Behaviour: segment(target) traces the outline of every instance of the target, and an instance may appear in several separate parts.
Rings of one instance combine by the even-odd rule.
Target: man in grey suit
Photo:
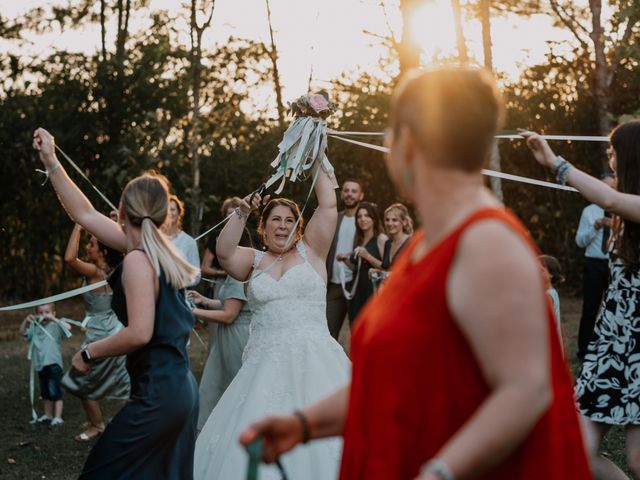
[[[361,183],[355,179],[346,179],[343,184],[341,191],[341,199],[344,209],[339,212],[336,231],[327,259],[327,319],[330,332],[333,337],[337,339],[345,317],[347,313],[347,301],[343,295],[340,277],[340,269],[344,270],[345,280],[349,286],[353,275],[350,269],[344,268],[344,264],[336,260],[336,254],[350,254],[354,248],[354,241],[356,229],[355,216],[358,204],[365,197]]]

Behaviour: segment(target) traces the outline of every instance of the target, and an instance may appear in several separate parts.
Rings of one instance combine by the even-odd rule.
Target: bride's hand
[[[264,441],[263,448],[263,461],[267,463],[273,463],[282,454],[291,450],[298,444],[302,442],[303,436],[303,428],[299,418],[292,414],[291,415],[271,416],[253,424],[243,431],[239,439],[240,443],[246,447],[258,437],[263,437]]]
[[[239,207],[242,213],[248,214],[255,210],[259,208],[261,204],[265,204],[270,200],[270,195],[265,196],[264,198],[257,192],[253,192],[242,199],[242,202]]]

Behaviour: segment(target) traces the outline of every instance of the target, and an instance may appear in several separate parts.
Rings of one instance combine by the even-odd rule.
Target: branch
[[[637,15],[629,16],[626,26],[618,47],[615,51],[607,77],[606,82],[608,88],[612,87],[615,76],[621,64],[622,56],[622,51],[629,41],[633,32],[633,27],[637,25],[640,19]]]
[[[565,10],[560,6],[556,0],[550,0],[550,4],[552,8],[560,20],[571,32],[585,50],[589,51],[589,46],[588,42],[583,39],[577,30],[579,29],[588,33],[588,30],[577,21],[572,21],[571,17],[567,15]]]

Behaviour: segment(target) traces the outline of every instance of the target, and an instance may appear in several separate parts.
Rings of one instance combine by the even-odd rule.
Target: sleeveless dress
[[[358,277],[354,295],[349,303],[349,317],[352,325],[356,318],[362,308],[373,294],[374,290],[373,285],[369,276],[369,271],[373,266],[362,258],[360,265],[359,274],[353,275]],[[365,246],[365,249],[375,258],[381,260],[377,244],[377,237],[373,236]]]
[[[196,442],[195,463],[195,479],[200,480],[233,480],[245,478],[248,456],[238,442],[239,434],[252,423],[270,414],[287,413],[317,401],[348,383],[350,366],[342,347],[332,338],[328,330],[325,311],[326,299],[326,283],[307,260],[305,247],[302,240],[296,244],[297,252],[303,261],[291,268],[277,281],[268,272],[254,269],[248,292],[249,304],[253,313],[249,339],[243,355],[242,367],[212,412]],[[291,480],[329,480],[337,478],[342,442],[338,439],[325,439],[298,447],[280,459]],[[273,465],[261,465],[259,479],[264,480],[281,480],[281,475]],[[256,251],[255,266],[259,265],[263,253]]]
[[[150,342],[127,356],[127,367],[131,380],[131,396],[126,404],[107,425],[106,429],[89,454],[80,479],[131,480],[188,480],[193,478],[193,450],[195,441],[198,410],[198,398],[197,385],[190,370],[186,345],[195,319],[186,303],[183,291],[173,287],[166,282],[165,276],[162,271],[159,278],[159,293],[155,308],[154,330]],[[125,294],[122,285],[122,264],[120,264],[108,280],[113,292],[112,308],[125,327],[128,323]]]
[[[393,274],[382,289],[362,311],[352,338],[353,371],[348,412],[344,433],[344,451],[340,477],[344,480],[412,480],[417,476],[422,465],[436,455],[442,447],[470,419],[491,392],[470,345],[449,311],[446,296],[446,281],[461,235],[473,223],[487,219],[498,219],[530,243],[527,233],[517,220],[502,209],[482,209],[473,214],[415,264],[411,260],[412,253],[423,237],[423,231],[417,234],[394,264]],[[497,465],[476,478],[488,480],[585,480],[591,478],[572,395],[571,379],[558,341],[552,308],[545,296],[550,337],[550,364],[553,393],[552,404],[520,446]]]
[[[126,369],[126,356],[120,356],[101,359],[93,362],[90,372],[84,376],[72,367],[67,371],[62,380],[62,386],[72,394],[81,399],[98,400],[105,399],[124,400],[129,398],[130,390],[129,374]],[[83,294],[86,313],[83,323],[86,329],[86,340],[83,345],[108,337],[117,333],[123,328],[111,307],[112,293],[97,293],[93,290]]]
[[[200,406],[197,429],[201,430],[215,406],[241,367],[242,363],[242,355],[249,337],[249,331],[252,313],[247,303],[247,298],[244,291],[244,284],[228,276],[223,282],[219,291],[219,298],[223,304],[228,299],[236,299],[242,301],[243,305],[238,315],[231,324],[218,324],[217,336],[209,354],[202,375],[199,390]]]
[[[627,271],[614,249],[609,256],[610,281],[604,295],[599,314],[576,385],[575,390],[581,413],[594,421],[614,425],[640,425],[640,271]]]

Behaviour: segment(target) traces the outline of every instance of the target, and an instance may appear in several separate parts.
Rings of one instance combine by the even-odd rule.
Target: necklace
[[[291,252],[293,250],[293,246],[286,251],[280,253],[276,253],[269,250],[268,249],[266,253],[268,253],[271,255],[275,256],[277,261],[281,262],[284,258],[284,256]]]

